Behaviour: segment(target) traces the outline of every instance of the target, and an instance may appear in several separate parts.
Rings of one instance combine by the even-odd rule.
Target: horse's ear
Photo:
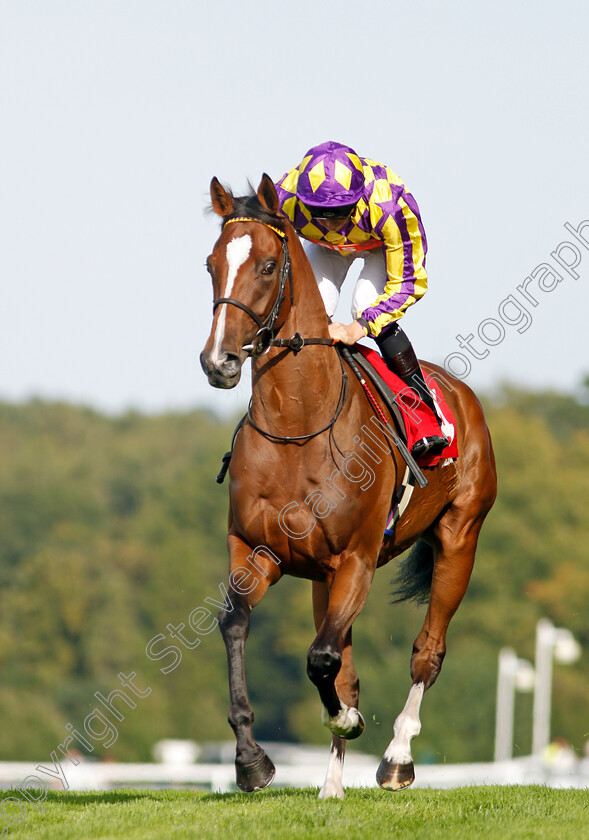
[[[210,192],[213,211],[222,217],[228,216],[234,209],[233,197],[222,185],[216,177],[213,177],[210,186]]]
[[[271,178],[265,173],[264,173],[258,188],[257,197],[264,208],[273,215],[275,215],[279,212],[280,204],[275,185]]]

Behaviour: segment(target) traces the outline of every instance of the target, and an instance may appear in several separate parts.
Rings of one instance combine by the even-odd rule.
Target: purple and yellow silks
[[[359,317],[367,322],[371,335],[375,337],[387,326],[402,317],[406,309],[422,297],[427,288],[427,275],[425,270],[426,238],[417,203],[398,176],[389,168],[373,160],[358,157],[342,145],[341,159],[337,163],[337,176],[343,188],[358,176],[352,170],[361,168],[364,180],[363,190],[351,217],[338,232],[330,231],[323,227],[320,220],[312,218],[307,206],[296,196],[300,178],[305,179],[305,193],[309,192],[309,187],[316,192],[318,206],[325,177],[320,166],[313,166],[314,157],[306,156],[300,166],[288,171],[276,184],[281,206],[299,234],[306,239],[344,254],[354,255],[367,248],[382,247],[387,271],[387,280],[384,291]],[[313,148],[315,152],[328,144]],[[311,162],[311,171],[306,171]]]

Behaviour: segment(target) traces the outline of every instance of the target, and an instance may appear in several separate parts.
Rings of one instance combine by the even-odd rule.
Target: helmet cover
[[[363,194],[365,181],[362,164],[356,152],[350,147],[332,141],[328,141],[310,149],[304,157],[300,165],[297,186],[297,197],[307,206],[337,207],[356,204]]]

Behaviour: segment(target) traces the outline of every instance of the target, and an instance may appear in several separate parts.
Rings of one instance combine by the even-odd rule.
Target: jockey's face
[[[309,208],[311,220],[315,219],[323,227],[329,231],[339,231],[353,215],[356,205],[352,204],[335,208],[329,207],[323,208],[318,206]]]
[[[342,217],[336,217],[327,219],[321,218],[319,220],[323,227],[330,231],[338,231],[345,225],[349,218],[349,215]]]

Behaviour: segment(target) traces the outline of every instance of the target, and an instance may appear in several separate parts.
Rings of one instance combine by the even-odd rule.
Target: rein
[[[251,398],[247,412],[247,418],[251,426],[262,435],[270,439],[286,443],[303,440],[311,439],[328,430],[332,431],[333,427],[341,412],[347,398],[347,374],[344,369],[342,360],[340,354],[337,354],[342,374],[340,393],[335,412],[331,420],[322,428],[314,432],[303,435],[295,436],[289,436],[277,435],[268,431],[263,429],[254,422],[251,413]]]

